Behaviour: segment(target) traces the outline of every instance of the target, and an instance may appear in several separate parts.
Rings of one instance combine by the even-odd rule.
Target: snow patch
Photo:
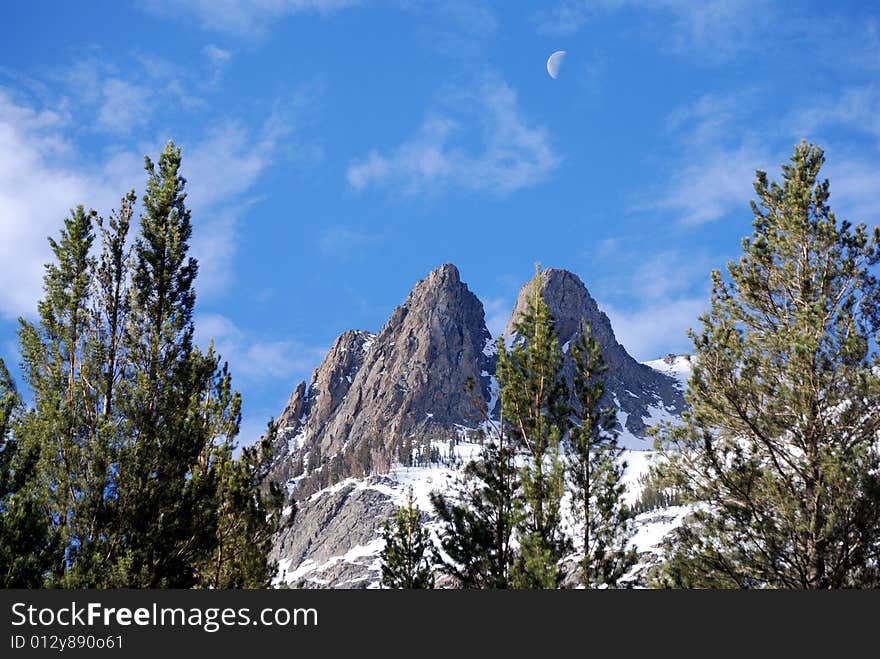
[[[643,362],[643,364],[648,366],[655,370],[676,380],[679,387],[680,391],[684,392],[687,388],[688,382],[693,372],[693,358],[686,355],[676,355],[650,361]]]

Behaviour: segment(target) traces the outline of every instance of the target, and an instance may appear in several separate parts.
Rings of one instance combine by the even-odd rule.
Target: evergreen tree
[[[714,271],[710,310],[701,318],[702,331],[692,334],[697,356],[686,397],[690,410],[681,429],[666,428],[660,437],[667,461],[663,475],[696,508],[667,544],[668,560],[654,579],[661,586],[820,588],[877,586],[880,545],[880,479],[877,438],[880,427],[880,389],[876,340],[880,322],[880,287],[871,269],[880,261],[880,230],[838,221],[828,207],[829,183],[817,178],[825,157],[821,149],[801,142],[788,165],[782,167],[782,183],[770,183],[764,171],[756,173],[753,236],[743,240],[743,256],[728,266],[729,280]]]
[[[431,494],[432,505],[441,524],[440,539],[442,548],[449,560],[440,559],[443,571],[453,577],[461,588],[484,588],[503,589],[511,586],[510,571],[515,555],[511,540],[521,506],[521,494],[515,463],[515,450],[503,440],[503,417],[497,429],[496,437],[484,441],[480,456],[466,465],[462,480],[457,485],[455,494],[451,497],[435,492]]]
[[[574,390],[579,405],[577,426],[572,432],[569,468],[574,512],[583,526],[583,556],[581,560],[581,583],[588,588],[603,586],[613,587],[637,559],[634,549],[627,549],[627,544],[633,533],[630,512],[623,499],[626,488],[622,478],[626,465],[620,461],[622,450],[617,443],[615,426],[616,414],[614,408],[599,407],[604,390],[603,373],[607,370],[598,342],[592,337],[591,326],[585,325],[577,342],[572,347],[572,355],[575,365]]]
[[[102,218],[97,218],[102,240],[102,249],[94,279],[96,287],[93,315],[95,331],[98,335],[97,345],[101,346],[103,359],[102,416],[109,421],[112,416],[114,393],[120,378],[124,375],[123,333],[126,325],[129,307],[129,297],[128,279],[129,271],[127,242],[136,196],[133,190],[122,198],[119,211],[113,214],[106,224]]]
[[[520,473],[525,509],[517,528],[521,550],[512,572],[513,585],[518,588],[554,588],[561,582],[562,573],[558,565],[569,545],[560,530],[560,503],[564,488],[564,469],[560,454],[560,444],[568,424],[569,409],[567,388],[561,374],[563,357],[553,326],[553,321],[549,308],[543,298],[540,270],[536,268],[526,311],[514,326],[519,338],[508,353],[503,342],[499,340],[497,374],[503,411],[515,440],[532,457]]]
[[[272,457],[272,448],[278,427],[271,421],[267,433],[257,444],[243,448],[238,459],[233,459],[233,447],[230,437],[215,448],[214,463],[218,483],[216,501],[218,516],[215,545],[209,560],[199,568],[199,586],[212,588],[263,588],[268,587],[277,567],[268,561],[273,535],[280,526],[284,497],[281,488],[267,479]],[[224,432],[238,431],[230,424],[237,423],[240,403],[225,404],[222,399],[230,393],[228,377],[225,368],[219,381],[221,394],[217,399],[218,408],[231,409],[231,415],[222,415],[230,425],[228,429],[215,428],[215,436],[223,436]],[[287,518],[288,524],[294,517],[292,512]]]
[[[38,304],[39,322],[35,324],[21,320],[19,333],[26,380],[34,393],[34,409],[23,418],[21,435],[39,446],[38,480],[39,498],[45,508],[53,541],[60,550],[50,569],[48,583],[71,586],[79,585],[81,571],[91,572],[106,553],[104,546],[106,537],[101,533],[111,458],[103,435],[98,432],[100,409],[100,365],[95,358],[98,351],[91,331],[90,296],[94,266],[90,251],[94,241],[93,227],[94,211],[86,213],[79,205],[66,220],[58,241],[49,240],[56,261],[47,265],[44,280],[45,297]]]
[[[38,443],[24,441],[16,432],[22,410],[21,399],[2,359],[0,359],[0,588],[33,588],[42,585],[45,573],[54,561],[56,550],[49,536],[45,506],[41,505],[35,475],[39,456]]]
[[[430,542],[429,533],[420,523],[420,510],[414,503],[411,488],[407,494],[407,505],[397,510],[394,525],[387,521],[383,527],[383,537],[385,545],[381,553],[382,585],[387,588],[404,589],[429,589],[434,587],[434,577],[429,560],[430,554]]]
[[[169,142],[156,165],[146,159],[148,179],[139,233],[130,260],[127,243],[136,195],[128,193],[108,223],[80,206],[66,219],[58,241],[49,239],[55,258],[47,267],[37,323],[20,321],[20,337],[25,379],[33,394],[34,408],[24,411],[4,367],[0,369],[0,570],[4,585],[87,587],[251,587],[267,585],[275,568],[268,562],[269,539],[279,523],[283,498],[278,488],[261,486],[271,455],[266,445],[245,449],[238,460],[232,458],[240,422],[241,398],[232,388],[230,373],[210,346],[205,354],[192,346],[195,261],[187,255],[192,228],[185,202],[184,179],[179,175],[180,151]],[[92,257],[95,221],[101,229],[100,256]]]
[[[184,189],[186,180],[179,173],[182,152],[169,141],[156,164],[146,157],[147,182],[139,236],[135,241],[128,315],[123,340],[133,376],[125,381],[124,396],[119,396],[129,440],[120,456],[119,483],[119,508],[124,522],[127,552],[121,559],[133,587],[191,587],[196,581],[196,566],[208,560],[216,537],[217,513],[211,508],[216,502],[217,475],[213,468],[214,433],[220,423],[227,438],[237,433],[237,413],[229,407],[238,401],[228,389],[228,374],[215,375],[218,360],[213,354],[203,355],[193,348],[196,261],[188,255],[192,227]]]

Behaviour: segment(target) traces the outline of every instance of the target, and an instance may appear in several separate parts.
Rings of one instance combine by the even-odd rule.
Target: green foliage
[[[271,448],[278,427],[270,421],[267,434],[256,445],[243,448],[238,459],[233,459],[231,445],[218,448],[215,460],[215,468],[218,474],[217,502],[218,518],[216,542],[211,557],[199,571],[199,586],[224,589],[235,588],[266,588],[275,574],[276,566],[267,562],[274,532],[280,527],[284,495],[280,487],[267,479],[272,456]],[[288,517],[288,524],[293,518],[292,512]]]
[[[39,455],[33,487],[49,525],[48,534],[58,551],[48,567],[47,582],[56,585],[79,585],[79,569],[71,567],[92,563],[106,553],[105,539],[99,531],[105,512],[106,489],[111,461],[104,435],[98,433],[100,398],[96,384],[101,376],[94,335],[91,330],[90,297],[95,261],[89,254],[94,241],[93,226],[94,210],[86,213],[80,205],[65,219],[59,240],[49,239],[56,261],[47,265],[44,281],[45,296],[38,305],[39,320],[36,324],[21,320],[19,330],[25,378],[34,394],[34,408],[23,416],[19,434],[24,442],[35,444]]]
[[[643,513],[681,505],[684,500],[678,489],[669,486],[659,474],[657,468],[653,467],[638,479],[640,496],[632,507],[632,515],[638,515]]]
[[[0,530],[0,571],[7,586],[122,587],[254,587],[267,585],[273,570],[267,559],[269,538],[279,522],[283,498],[277,489],[260,487],[270,458],[267,444],[245,449],[239,459],[233,459],[234,441],[240,426],[241,397],[232,387],[229,371],[210,346],[205,354],[193,346],[196,261],[188,256],[192,228],[180,168],[180,150],[169,142],[156,165],[146,159],[147,185],[140,225],[130,258],[127,245],[136,195],[128,193],[108,222],[78,206],[66,220],[58,241],[49,239],[55,258],[47,267],[38,323],[20,321],[20,338],[25,380],[33,395],[33,408],[24,411],[4,368],[0,370]],[[100,229],[101,250],[93,257],[95,223]]]
[[[559,584],[563,576],[558,564],[569,546],[560,529],[560,503],[564,488],[564,470],[560,453],[560,440],[567,429],[569,410],[567,388],[561,374],[563,357],[554,329],[551,313],[543,297],[540,271],[536,268],[527,308],[515,326],[519,338],[509,352],[499,339],[497,374],[503,413],[515,442],[533,458],[522,468],[520,476],[523,492],[524,509],[517,527],[521,550],[512,570],[513,585],[518,588],[553,588]]]
[[[429,589],[434,587],[434,577],[430,562],[430,540],[428,531],[422,526],[420,520],[421,514],[419,508],[414,503],[411,489],[407,495],[407,505],[398,509],[394,523],[386,522],[383,528],[383,537],[385,545],[381,553],[382,587],[397,589]]]
[[[679,489],[685,501],[696,505],[695,511],[667,544],[668,562],[653,576],[656,586],[822,588],[877,586],[880,554],[880,482],[877,434],[880,427],[880,388],[875,340],[880,326],[880,287],[871,269],[880,261],[880,230],[838,221],[828,207],[829,185],[817,177],[824,160],[822,149],[802,143],[796,147],[790,165],[783,166],[781,183],[769,182],[765,172],[756,173],[753,236],[743,240],[743,256],[728,266],[729,279],[714,271],[710,311],[701,318],[702,330],[692,333],[697,357],[686,397],[691,409],[681,429],[666,428],[659,439],[667,462],[660,467],[666,483]]]
[[[39,587],[42,583],[44,574],[57,552],[45,522],[45,511],[39,501],[35,476],[39,453],[38,446],[33,442],[23,441],[16,431],[21,419],[22,403],[14,384],[2,359],[0,359],[0,587]]]
[[[521,510],[521,492],[514,462],[515,450],[503,441],[503,420],[497,438],[484,441],[479,459],[469,462],[465,467],[464,474],[452,497],[432,492],[431,500],[436,514],[441,523],[440,539],[442,548],[449,560],[438,558],[444,572],[454,578],[459,587],[503,589],[511,586],[510,569],[516,555],[510,541]]]
[[[637,557],[634,549],[626,549],[632,534],[632,514],[623,499],[626,488],[622,480],[625,464],[620,462],[622,452],[617,443],[615,427],[616,413],[614,409],[600,406],[604,388],[603,374],[607,370],[598,343],[592,336],[590,325],[584,325],[578,341],[571,347],[575,367],[574,390],[578,405],[576,412],[579,421],[571,434],[571,450],[569,466],[574,511],[582,527],[583,555],[581,559],[581,584],[588,588],[616,586],[619,580],[636,561]]]

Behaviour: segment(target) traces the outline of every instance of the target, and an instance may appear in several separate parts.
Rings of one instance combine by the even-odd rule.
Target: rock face
[[[395,508],[391,498],[379,488],[389,479],[381,477],[372,477],[360,485],[348,484],[320,493],[299,504],[293,526],[282,531],[276,539],[270,559],[279,561],[279,579],[294,587],[330,584],[352,588],[362,587],[378,578],[378,567],[375,563],[375,556],[367,552],[351,552],[354,547],[368,547],[380,537],[383,522],[394,514]],[[310,579],[297,579],[297,569]]]
[[[294,586],[357,587],[376,582],[382,524],[396,508],[383,480],[404,455],[412,456],[414,448],[430,449],[433,441],[446,441],[482,424],[487,412],[497,412],[496,357],[481,303],[461,280],[456,266],[445,264],[418,282],[377,335],[359,329],[341,333],[307,385],[300,382],[279,418],[271,478],[286,485],[299,503],[293,524],[277,535],[273,554],[282,569],[279,579]],[[616,340],[610,322],[577,276],[567,271],[549,269],[542,273],[542,291],[555,319],[557,332],[565,354],[564,375],[571,385],[575,366],[568,352],[585,322],[590,324],[607,363],[605,403],[617,407],[623,445],[628,448],[647,449],[646,426],[678,416],[684,407],[679,380],[635,361]],[[523,313],[532,290],[529,282],[520,292],[505,334],[515,341],[514,322]],[[442,469],[455,471],[460,465],[446,465]]]
[[[386,472],[402,450],[410,450],[408,443],[447,439],[457,426],[473,427],[479,424],[482,409],[489,397],[494,361],[484,351],[490,339],[481,302],[461,281],[457,267],[446,263],[418,283],[376,336],[360,331],[342,333],[314,375],[307,392],[301,382],[280,418],[273,477],[284,480],[324,466],[323,477],[300,482],[300,494],[307,494],[330,481],[371,471]]]
[[[605,374],[605,392],[602,403],[617,408],[621,433],[620,442],[628,449],[647,449],[652,446],[646,439],[647,427],[666,417],[679,417],[685,406],[679,382],[633,359],[616,339],[609,318],[600,309],[581,280],[568,270],[546,269],[541,274],[543,296],[554,318],[556,331],[566,357],[562,371],[571,391],[576,367],[568,349],[577,344],[585,324],[589,324],[608,368]],[[533,292],[531,280],[521,289],[505,331],[506,336],[515,337],[515,323],[525,311]]]
[[[340,404],[344,401],[353,380],[364,361],[364,355],[374,335],[362,330],[349,330],[338,336],[325,358],[314,372],[307,391],[305,382],[299,383],[278,419],[278,437],[274,450],[274,466],[271,476],[276,482],[286,482],[298,468],[304,446],[308,439],[320,436],[324,428],[333,418]]]

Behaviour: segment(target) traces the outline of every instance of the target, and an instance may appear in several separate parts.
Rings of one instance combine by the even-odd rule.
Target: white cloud
[[[358,4],[358,0],[148,0],[144,6],[154,13],[195,19],[204,29],[245,37],[257,37],[263,35],[270,25],[288,15],[308,11],[327,13],[346,8]]]
[[[662,187],[662,192],[655,192],[653,199],[636,205],[635,210],[669,210],[684,225],[695,225],[715,221],[738,209],[749,214],[748,200],[754,195],[753,184],[757,168],[773,172],[769,165],[773,160],[765,146],[750,140],[727,150],[720,146],[704,152],[695,152],[687,165],[681,164],[675,168],[676,173]]]
[[[854,129],[880,140],[880,86],[872,84],[845,89],[832,98],[817,99],[809,107],[797,109],[790,117],[790,121],[802,135],[811,135],[830,126],[843,127]]]
[[[743,108],[751,107],[756,91],[749,89],[725,95],[704,95],[672,112],[667,121],[671,142],[670,155],[653,154],[653,158],[664,161],[661,171],[668,172],[665,180],[635,197],[629,210],[639,212],[662,212],[683,225],[698,225],[718,220],[735,210],[750,214],[748,203],[754,194],[753,185],[756,170],[774,171],[780,161],[774,143],[747,121]]]
[[[297,341],[281,340],[267,340],[254,336],[238,327],[233,321],[223,315],[214,313],[197,314],[195,321],[196,331],[196,343],[204,350],[213,338],[216,350],[223,360],[227,361],[234,379],[263,384],[268,380],[290,381],[295,378],[301,378],[318,364],[328,350],[323,347],[308,347]]]
[[[133,160],[117,155],[102,162],[82,157],[79,151],[65,136],[70,118],[62,112],[31,107],[0,88],[0,264],[0,315],[12,318],[35,313],[35,301],[40,297],[44,264],[51,256],[46,237],[56,236],[63,219],[71,208],[81,203],[104,212],[118,205],[119,197],[142,177]]]
[[[671,352],[680,353],[692,351],[692,343],[687,335],[688,329],[698,327],[698,316],[708,307],[710,288],[710,273],[713,268],[723,268],[723,264],[706,253],[684,253],[674,248],[641,259],[625,278],[614,280],[603,292],[622,304],[599,304],[611,319],[617,340],[639,361],[654,359]]]
[[[231,52],[212,44],[208,44],[202,49],[208,59],[215,65],[221,65],[227,62],[231,59]]]
[[[617,339],[633,357],[640,361],[655,359],[671,352],[679,354],[692,351],[692,344],[687,335],[687,329],[697,327],[697,317],[706,310],[708,298],[685,297],[664,302],[646,305],[633,310],[622,310],[612,306],[603,305],[603,309],[610,318]]]
[[[238,233],[250,207],[260,200],[253,190],[269,167],[281,160],[311,162],[320,157],[320,151],[309,145],[296,145],[294,155],[285,152],[299,124],[300,116],[313,101],[313,96],[303,93],[277,105],[261,127],[252,130],[239,121],[229,120],[212,125],[202,139],[183,147],[182,172],[187,180],[188,202],[193,212],[194,232],[192,252],[201,261],[197,287],[199,292],[210,294],[223,290],[232,279],[231,259],[235,252]]]
[[[63,99],[51,107],[38,106],[33,100],[13,96],[10,90],[0,88],[0,264],[0,315],[11,318],[35,313],[35,302],[41,295],[43,266],[51,256],[46,238],[56,235],[69,209],[81,203],[106,216],[128,189],[143,194],[143,153],[155,159],[163,146],[162,139],[105,152],[85,152],[71,139],[80,124],[80,118]],[[253,191],[264,171],[279,160],[296,159],[286,153],[301,110],[312,98],[300,95],[290,102],[277,105],[261,127],[249,129],[237,121],[217,122],[200,140],[177,140],[183,147],[183,174],[188,180],[188,203],[193,212],[194,234],[191,253],[201,261],[197,288],[200,294],[219,292],[231,281],[237,233],[247,209],[258,200]],[[313,151],[307,146],[300,150],[313,157]]]
[[[77,126],[80,130],[108,133],[118,139],[136,132],[141,133],[153,120],[159,108],[187,110],[204,106],[202,95],[218,74],[218,65],[210,62],[199,70],[189,71],[180,65],[156,56],[136,54],[121,59],[107,57],[100,49],[91,49],[56,78],[59,83],[58,92],[64,94],[63,99],[46,95],[49,102],[66,106],[70,112],[86,118]],[[212,72],[206,76],[204,72],[209,66]]]
[[[150,118],[152,103],[152,94],[149,88],[126,81],[119,78],[111,78],[104,81],[101,87],[101,99],[97,117],[98,124],[107,131],[114,133],[129,133],[134,129],[146,125]]]
[[[408,196],[454,189],[481,191],[502,195],[543,182],[561,161],[554,151],[546,131],[542,126],[530,124],[521,113],[515,91],[503,81],[493,78],[483,83],[476,92],[457,99],[459,107],[470,109],[463,117],[453,117],[437,112],[428,114],[414,137],[393,148],[386,155],[374,149],[364,158],[350,164],[346,178],[353,189],[360,191],[372,185],[388,187]],[[478,149],[467,149],[464,132],[465,122],[479,124]]]

